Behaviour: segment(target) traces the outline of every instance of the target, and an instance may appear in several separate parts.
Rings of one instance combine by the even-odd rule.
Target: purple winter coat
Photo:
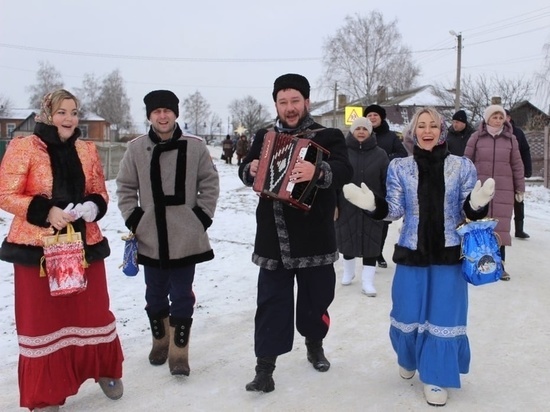
[[[514,202],[514,196],[516,192],[525,192],[524,168],[517,140],[512,131],[512,127],[509,122],[505,122],[501,133],[493,137],[488,133],[485,121],[482,121],[477,131],[472,134],[465,149],[464,156],[472,160],[476,167],[478,178],[483,182],[491,176],[495,181],[495,195],[489,206],[488,216],[499,220],[495,230],[501,238],[502,245],[511,246],[510,228]]]

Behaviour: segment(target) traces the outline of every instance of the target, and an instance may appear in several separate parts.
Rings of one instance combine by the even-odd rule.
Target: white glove
[[[470,205],[473,210],[478,210],[485,206],[493,199],[495,192],[495,182],[493,178],[488,178],[482,186],[480,179],[477,181],[471,193],[470,198]]]
[[[72,215],[72,213],[71,213],[74,207],[74,204],[73,203],[69,203],[66,207],[67,208],[63,209],[63,212],[68,213]]]
[[[363,181],[360,187],[352,183],[347,184],[343,186],[343,193],[345,198],[350,202],[356,206],[360,208],[371,212],[376,209],[375,200],[374,194],[367,186]]]
[[[515,195],[515,200],[519,203],[523,202],[524,198],[524,193],[522,192],[516,192]]]
[[[77,217],[82,217],[83,220],[87,222],[93,222],[97,216],[99,211],[98,207],[93,201],[87,201],[82,204],[78,204],[74,206],[74,208],[71,212],[75,212]]]

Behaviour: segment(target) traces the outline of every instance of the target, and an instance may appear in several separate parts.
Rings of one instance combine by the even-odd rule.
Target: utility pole
[[[336,122],[337,101],[337,82],[335,82],[334,87],[334,92],[333,111],[333,116],[332,127],[335,128],[337,127]]]
[[[458,111],[460,108],[460,103],[461,91],[460,87],[461,81],[461,63],[462,41],[462,34],[460,33],[458,34],[451,29],[450,34],[455,36],[457,39],[457,64],[456,75],[455,98],[455,111]]]

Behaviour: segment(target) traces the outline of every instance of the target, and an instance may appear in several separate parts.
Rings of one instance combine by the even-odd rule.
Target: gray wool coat
[[[198,137],[182,133],[179,139],[156,144],[148,135],[141,135],[129,143],[120,165],[117,181],[118,206],[128,228],[134,232],[138,241],[138,262],[145,265],[163,268],[180,267],[212,259],[214,257],[206,230],[212,223],[219,194],[219,176],[204,141]]]

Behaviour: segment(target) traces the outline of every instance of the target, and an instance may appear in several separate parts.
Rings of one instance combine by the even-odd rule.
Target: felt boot
[[[152,336],[152,348],[149,354],[149,362],[153,365],[161,365],[165,363],[168,357],[169,345],[170,338],[169,331],[169,324],[168,312],[151,316],[148,313]]]
[[[169,368],[172,375],[182,375],[189,376],[190,372],[189,361],[189,343],[190,331],[193,319],[191,318],[181,318],[181,319],[170,317],[170,335],[168,359]]]
[[[343,274],[341,284],[346,286],[351,284],[353,279],[355,278],[355,259],[352,259],[348,260],[344,259],[343,262]]]
[[[377,293],[374,284],[374,279],[376,267],[372,266],[365,266],[364,264],[362,272],[362,293],[369,297],[376,297]]]

